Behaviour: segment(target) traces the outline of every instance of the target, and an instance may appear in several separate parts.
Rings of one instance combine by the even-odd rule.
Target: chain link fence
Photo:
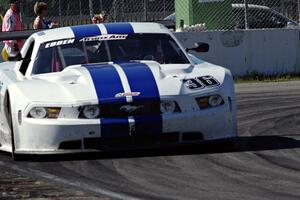
[[[174,0],[71,0],[44,0],[47,4],[48,14],[48,18],[53,21],[57,21],[61,26],[83,24],[91,23],[92,17],[97,14],[106,14],[106,22],[123,22],[128,21],[135,22],[152,21],[156,21],[162,19],[171,14],[175,12]],[[22,2],[22,18],[25,25],[27,29],[31,28],[34,17],[33,8],[35,1],[28,1]]]
[[[191,0],[189,5],[183,1],[178,0],[175,5],[176,9],[176,15],[177,27],[181,25],[184,30],[190,30],[196,27],[196,30],[225,30],[248,29],[284,28],[293,28],[298,27],[299,17],[299,0]]]
[[[175,25],[175,21],[178,29],[181,23],[183,27],[200,27],[200,30],[223,30],[246,29],[280,28],[291,27],[295,27],[299,21],[299,5],[300,0],[44,0],[48,6],[48,19],[58,22],[62,26],[74,25],[91,23],[91,18],[96,14],[105,13],[107,17],[105,22],[115,22],[132,21],[130,22],[159,21],[163,20],[169,15],[168,22]],[[21,12],[23,21],[26,29],[31,29],[34,17],[33,7],[36,0],[23,0],[21,4]],[[1,5],[8,5],[8,0],[0,0]]]
[[[299,17],[299,12],[298,8],[299,2],[298,0],[233,0],[231,4],[234,22],[234,28],[239,29],[252,29],[275,28],[282,28],[295,27],[298,25]]]

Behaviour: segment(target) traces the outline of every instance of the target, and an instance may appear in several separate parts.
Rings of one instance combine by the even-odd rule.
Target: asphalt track
[[[28,175],[44,179],[63,187],[72,187],[89,192],[94,195],[106,196],[110,199],[204,199],[228,199],[232,200],[249,199],[261,200],[268,199],[277,200],[300,199],[300,82],[241,84],[236,86],[238,103],[239,138],[234,147],[217,144],[205,144],[186,147],[167,149],[122,152],[82,155],[75,155],[64,157],[33,158],[33,160],[18,162],[11,161],[10,157],[5,153],[0,154],[0,167],[5,165]]]

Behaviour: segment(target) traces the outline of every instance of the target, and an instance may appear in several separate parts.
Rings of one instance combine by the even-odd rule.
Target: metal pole
[[[117,14],[116,11],[117,13],[116,6],[116,0],[114,0],[113,4],[114,16],[114,22],[117,22]]]
[[[24,15],[23,3],[21,0],[20,5],[20,16],[22,22]]]
[[[62,11],[61,4],[61,0],[59,0],[59,18],[60,24],[62,27]]]
[[[146,23],[147,19],[147,0],[144,0],[144,20]]]
[[[93,6],[93,1],[91,0],[89,0],[89,7],[90,15],[90,19],[92,19],[94,15]]]
[[[300,24],[300,0],[298,0],[298,24]]]
[[[121,21],[126,21],[125,18],[124,8],[125,4],[124,5],[124,0],[122,0],[121,9],[121,11],[122,15],[121,13],[122,18]]]
[[[163,0],[164,8],[164,17],[166,17],[166,2],[167,1]]]
[[[249,29],[248,18],[248,4],[247,0],[244,0],[245,9],[244,10],[244,15],[245,25],[245,29],[248,30]]]
[[[103,2],[104,1],[100,0],[100,7],[101,11],[99,12],[103,12]]]
[[[20,3],[20,18],[22,22],[24,19],[25,14],[24,13],[24,6],[23,8],[24,5],[22,1]],[[24,23],[24,22],[23,21],[23,23]]]
[[[80,14],[79,12],[80,15],[80,19],[82,23],[83,18],[82,11],[82,5],[81,0],[79,0],[79,8]]]

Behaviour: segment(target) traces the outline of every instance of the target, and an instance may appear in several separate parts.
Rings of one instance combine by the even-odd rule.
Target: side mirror
[[[203,52],[208,52],[209,50],[209,44],[200,42],[196,43],[195,42],[195,47],[191,48],[186,48],[187,53],[188,52],[191,51],[195,51],[200,53]]]
[[[14,56],[9,56],[8,60],[11,61],[19,61],[23,60],[22,56],[20,52],[19,52]]]

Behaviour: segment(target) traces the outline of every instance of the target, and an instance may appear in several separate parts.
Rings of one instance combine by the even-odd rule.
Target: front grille
[[[138,101],[140,102],[126,103],[120,103],[106,104],[100,105],[101,115],[102,118],[115,118],[122,117],[135,116],[150,115],[154,115],[161,114],[160,107],[160,102],[158,101]]]

